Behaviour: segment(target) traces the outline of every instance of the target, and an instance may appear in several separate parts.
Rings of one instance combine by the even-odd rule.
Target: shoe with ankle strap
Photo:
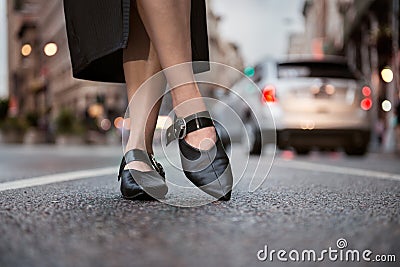
[[[203,191],[219,200],[230,200],[233,183],[233,177],[230,164],[229,159],[224,149],[221,141],[216,130],[216,141],[213,147],[208,150],[201,150],[188,144],[184,138],[189,133],[208,127],[215,127],[212,119],[208,111],[204,111],[182,118],[176,118],[174,123],[167,129],[166,136],[167,145],[177,139],[179,145],[182,167],[187,178],[196,186]]]
[[[119,170],[118,181],[122,180],[120,189],[123,197],[126,199],[160,199],[164,198],[168,191],[168,188],[165,182],[165,173],[161,164],[156,161],[153,155],[138,149],[134,149],[125,153],[124,157],[122,159]],[[153,168],[151,171],[141,171],[133,169],[125,170],[126,163],[127,164],[134,161],[138,161],[143,162]]]

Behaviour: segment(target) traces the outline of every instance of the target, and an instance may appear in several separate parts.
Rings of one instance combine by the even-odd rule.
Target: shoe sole
[[[123,198],[127,200],[161,200],[165,199],[165,195],[161,197],[158,197],[156,198],[144,192],[142,192],[132,196],[126,196],[122,195]]]

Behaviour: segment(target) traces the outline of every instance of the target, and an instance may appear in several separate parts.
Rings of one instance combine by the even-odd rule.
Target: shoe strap
[[[176,118],[174,123],[168,128],[166,132],[167,138],[166,138],[168,146],[173,140],[178,139],[184,139],[187,134],[203,128],[214,126],[214,124],[209,112],[207,111],[203,111],[188,116],[184,118]]]
[[[118,176],[118,181],[121,179],[122,175],[122,173],[126,165],[125,158],[126,157],[122,157],[122,158],[119,169]]]
[[[119,169],[118,178],[118,182],[122,176],[122,172],[123,172],[126,165],[127,164],[134,161],[138,161],[143,162],[147,164],[160,173],[161,176],[165,177],[165,173],[163,168],[161,164],[156,161],[153,154],[148,153],[139,149],[134,149],[125,153],[124,157],[122,157],[122,158]]]
[[[151,160],[152,155],[150,155],[146,152],[142,150],[138,149],[134,149],[127,151],[124,156],[125,162],[127,164],[129,164],[131,162],[138,161],[143,162],[154,168],[152,162],[152,158]]]

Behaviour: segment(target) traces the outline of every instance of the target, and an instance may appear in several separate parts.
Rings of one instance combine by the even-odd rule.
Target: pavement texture
[[[278,266],[399,266],[400,258],[400,180],[341,174],[328,171],[298,169],[294,163],[302,162],[325,165],[348,167],[400,175],[399,159],[391,155],[372,154],[364,158],[349,158],[339,154],[323,154],[317,153],[307,157],[287,157],[282,152],[276,158],[268,178],[259,189],[252,193],[247,191],[250,173],[245,173],[244,179],[236,186],[231,202],[216,202],[195,208],[179,208],[155,201],[127,201],[120,197],[116,175],[111,175],[0,192],[0,267],[17,266],[37,267],[56,266]],[[118,165],[120,158],[120,149],[112,147],[70,148],[32,147],[2,147],[0,149],[0,183],[41,175]],[[395,254],[397,262],[350,262],[325,260],[320,262],[298,262],[260,261],[256,254],[267,245],[270,250],[322,250],[330,247],[337,249],[337,240],[341,238],[345,238],[348,244],[346,249],[371,250],[374,254]],[[258,159],[250,158],[249,171],[256,165]],[[167,175],[172,172],[166,167]]]

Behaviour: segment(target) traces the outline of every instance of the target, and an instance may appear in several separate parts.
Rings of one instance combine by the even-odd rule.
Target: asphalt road
[[[216,202],[198,207],[186,208],[173,206],[158,202],[128,201],[120,197],[116,175],[121,149],[117,147],[56,147],[48,146],[34,147],[0,146],[0,266],[44,267],[49,266],[274,266],[399,266],[400,258],[400,160],[393,155],[381,154],[371,154],[364,158],[350,158],[338,153],[315,153],[306,157],[298,157],[287,151],[278,153],[267,179],[255,193],[248,190],[253,171],[258,163],[258,158],[250,158],[242,179],[236,187],[231,202]],[[375,255],[394,255],[397,262],[346,262],[345,258],[334,261],[325,256],[323,261],[311,262],[296,262],[288,257],[289,251],[315,250],[317,256],[330,247],[344,253],[349,250],[372,250],[370,260],[376,260]],[[270,250],[285,250],[288,262],[280,262],[276,254],[262,262],[258,257],[263,258],[265,245]],[[271,154],[267,152],[262,156],[256,178],[268,173]],[[232,162],[235,173],[240,173],[247,158],[244,153],[235,153]],[[168,177],[175,176],[176,171],[162,159]],[[186,199],[191,197],[184,194],[171,194],[171,199]],[[345,248],[339,250],[337,242],[341,238],[348,242]],[[36,181],[36,187],[26,187]]]

